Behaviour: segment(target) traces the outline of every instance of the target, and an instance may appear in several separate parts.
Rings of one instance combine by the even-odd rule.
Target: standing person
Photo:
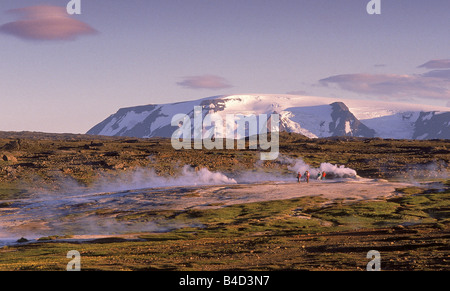
[[[322,178],[322,173],[319,171],[317,175],[317,180],[321,180]]]
[[[325,170],[322,174],[322,180],[325,180],[326,174]]]
[[[305,177],[308,184],[309,182],[310,175],[309,171],[306,171],[305,173]]]
[[[299,184],[301,180],[301,176],[302,176],[300,172],[298,172],[297,177],[297,178]]]

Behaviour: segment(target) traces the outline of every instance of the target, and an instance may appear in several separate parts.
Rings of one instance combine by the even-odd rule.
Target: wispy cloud
[[[450,59],[441,59],[437,60],[432,60],[426,63],[419,66],[419,68],[436,69],[444,69],[449,68],[450,70]]]
[[[177,82],[177,85],[187,88],[192,89],[207,89],[216,90],[230,88],[232,87],[227,80],[222,77],[214,75],[203,75],[199,76],[188,76],[183,78],[184,80],[180,82]]]
[[[449,81],[450,83],[450,69],[446,70],[433,70],[429,72],[422,74],[422,76],[427,77],[434,78],[438,78]]]
[[[20,18],[15,21],[4,24],[0,26],[0,32],[6,34],[12,35],[27,40],[40,40],[44,41],[67,40],[73,40],[82,35],[88,35],[95,34],[98,32],[87,24],[72,18],[68,14],[65,7],[52,6],[46,5],[42,5],[9,10],[8,12],[16,15]]]
[[[342,89],[361,94],[374,95],[380,98],[387,99],[403,100],[407,99],[411,100],[418,99],[425,99],[446,100],[450,99],[450,70],[433,70],[422,74],[407,74],[403,75],[397,74],[345,74],[332,76],[318,81],[324,86],[328,86],[335,85]],[[445,67],[445,63],[442,59],[441,62],[428,63],[421,66],[428,68],[438,66]]]

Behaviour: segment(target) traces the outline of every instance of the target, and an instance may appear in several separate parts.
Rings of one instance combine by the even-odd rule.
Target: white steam
[[[318,169],[307,164],[301,159],[293,159],[285,157],[279,157],[278,163],[284,171],[269,171],[260,164],[256,164],[253,170],[246,170],[228,174],[211,171],[205,168],[195,169],[190,166],[185,166],[179,169],[178,174],[173,176],[159,176],[153,168],[142,168],[101,176],[92,185],[87,187],[79,184],[71,178],[57,177],[57,182],[53,183],[50,188],[33,186],[28,188],[28,192],[34,188],[34,194],[29,198],[15,200],[13,207],[0,216],[0,238],[27,236],[63,235],[68,233],[75,235],[80,234],[91,235],[146,231],[156,232],[167,231],[184,226],[166,219],[155,221],[125,221],[117,220],[116,216],[125,213],[138,213],[155,209],[166,209],[170,204],[170,199],[178,199],[184,196],[189,190],[177,188],[187,186],[223,185],[243,183],[282,182],[295,182],[295,173],[309,171],[313,176],[322,171],[327,172],[327,178],[357,178],[355,170],[323,162]],[[138,189],[149,189],[144,192]],[[291,172],[286,175],[286,170]]]
[[[406,170],[401,178],[405,179],[411,182],[417,182],[417,180],[441,179],[450,179],[450,165],[443,161],[435,161],[427,164],[413,165],[408,166]]]
[[[316,177],[320,173],[325,172],[328,178],[357,178],[357,172],[351,168],[347,168],[343,165],[339,166],[328,163],[322,163],[319,168],[312,167],[306,163],[302,159],[298,159],[294,161],[293,165],[288,165],[288,169],[296,173],[300,172],[303,176],[307,170],[311,175],[311,177]]]
[[[214,172],[204,168],[197,170],[187,164],[182,168],[179,174],[174,176],[160,176],[151,168],[140,168],[111,176],[104,176],[99,179],[87,190],[90,192],[105,192],[120,191],[166,187],[191,186],[216,185],[221,185],[243,183],[278,182],[289,182],[295,180],[295,176],[299,171],[303,175],[306,170],[314,177],[322,172],[326,172],[328,178],[357,178],[357,172],[352,169],[328,163],[322,163],[319,168],[315,168],[307,164],[301,159],[293,159],[285,157],[280,157],[279,162],[293,173],[288,175],[277,172],[265,172],[261,165],[256,164],[254,170],[248,170],[227,174],[219,172]]]
[[[236,180],[228,177],[224,174],[219,172],[212,172],[205,168],[202,168],[196,171],[192,166],[185,165],[178,176],[170,177],[158,176],[154,169],[148,168],[140,168],[112,176],[104,176],[94,183],[90,190],[97,192],[101,191],[105,192],[120,191],[165,187],[184,186],[220,185],[225,184],[237,184]]]

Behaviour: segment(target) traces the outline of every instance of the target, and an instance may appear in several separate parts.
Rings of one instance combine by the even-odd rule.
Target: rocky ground
[[[233,174],[243,170],[254,169],[256,164],[268,171],[285,171],[279,160],[260,162],[258,150],[173,150],[169,139],[138,139],[65,134],[51,134],[27,132],[0,132],[0,182],[27,181],[38,182],[39,179],[50,184],[61,177],[69,177],[83,184],[90,184],[103,173],[115,173],[139,167],[152,167],[159,175],[174,175],[185,165]],[[348,138],[309,139],[297,134],[282,133],[280,137],[280,157],[300,158],[315,167],[324,162],[342,165],[356,170],[360,176],[368,178],[405,179],[446,175],[450,161],[450,140],[419,141],[415,140],[395,140]]]
[[[114,182],[144,168],[161,177],[177,177],[186,165],[198,170],[203,168],[224,173],[230,177],[251,171],[292,175],[282,160],[300,158],[316,168],[323,162],[342,165],[355,170],[363,178],[394,185],[387,193],[381,191],[367,195],[363,192],[349,196],[336,190],[336,196],[315,195],[278,197],[270,201],[250,200],[224,207],[223,202],[208,202],[211,207],[133,211],[129,212],[110,209],[80,211],[85,215],[112,219],[122,224],[153,223],[173,231],[155,234],[150,230],[84,242],[66,233],[0,248],[0,270],[56,270],[65,269],[67,249],[73,249],[75,244],[82,254],[84,269],[105,270],[363,270],[367,262],[366,255],[369,249],[376,249],[382,253],[383,270],[448,270],[449,209],[448,186],[450,155],[450,140],[419,141],[347,138],[309,139],[299,135],[282,133],[280,139],[280,160],[260,162],[257,150],[174,150],[168,139],[140,139],[64,134],[22,133],[0,132],[0,217],[13,212],[18,202],[34,198],[37,192],[50,199],[69,192],[74,193],[97,186],[99,181]],[[205,194],[183,188],[174,188],[171,193],[182,198],[200,198]],[[78,217],[72,214],[64,216],[67,222]],[[250,196],[265,191],[246,190]],[[286,183],[285,187],[295,187],[299,185]],[[370,187],[365,192],[373,192]]]

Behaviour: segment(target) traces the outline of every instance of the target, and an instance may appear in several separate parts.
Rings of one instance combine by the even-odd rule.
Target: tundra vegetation
[[[355,201],[351,199],[328,199],[323,196],[309,196],[284,200],[264,201],[203,209],[145,211],[117,216],[118,222],[148,221],[169,221],[187,226],[160,233],[145,232],[94,239],[87,242],[70,241],[70,234],[63,233],[40,238],[35,241],[0,247],[0,270],[66,270],[68,251],[75,249],[80,252],[82,259],[81,270],[365,270],[367,251],[374,249],[381,252],[382,270],[448,270],[450,210],[450,182],[448,174],[450,159],[450,140],[393,140],[358,138],[340,138],[310,139],[297,134],[280,133],[280,157],[301,158],[310,165],[317,167],[324,162],[342,165],[356,170],[359,177],[414,182],[414,185],[396,189],[396,195],[375,200]],[[232,176],[242,171],[253,171],[257,165],[259,172],[291,174],[295,183],[295,173],[290,173],[281,161],[259,161],[259,150],[216,150],[174,150],[169,139],[145,139],[64,134],[22,133],[1,132],[0,137],[0,215],[12,206],[11,199],[25,199],[41,189],[56,193],[65,185],[59,183],[62,179],[72,181],[81,187],[87,187],[106,174],[112,176],[139,168],[152,168],[160,176],[176,176],[185,164],[197,169],[205,168]],[[197,195],[188,190],[184,195]]]

